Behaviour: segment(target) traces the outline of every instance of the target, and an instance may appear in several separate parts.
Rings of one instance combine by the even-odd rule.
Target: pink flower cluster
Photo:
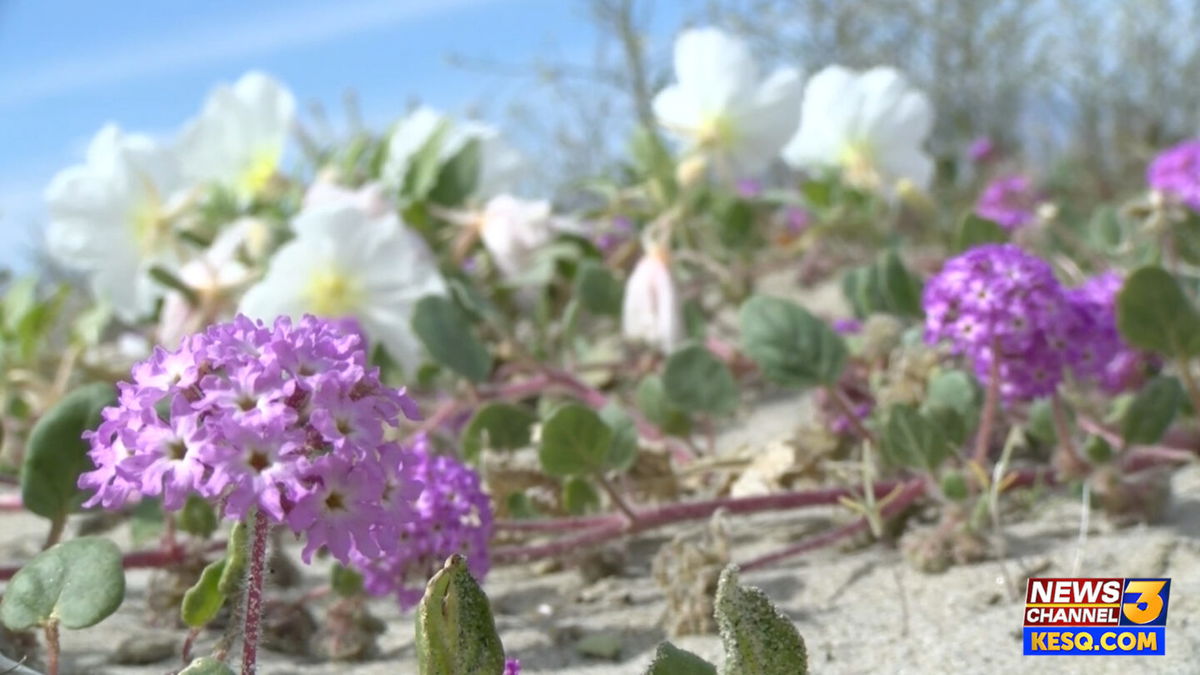
[[[415,438],[402,454],[406,474],[426,486],[417,502],[412,519],[398,526],[398,549],[391,555],[383,558],[357,554],[351,556],[352,565],[362,573],[366,590],[375,595],[394,594],[402,608],[407,609],[419,603],[429,579],[450,555],[461,554],[466,557],[469,570],[476,579],[482,580],[490,568],[488,546],[493,530],[493,512],[490,499],[483,490],[478,474],[471,468],[448,456],[431,454],[426,439],[423,435]]]
[[[1044,199],[1028,176],[1017,174],[997,178],[988,184],[981,195],[974,211],[979,216],[993,221],[1006,230],[1012,231],[1032,223],[1037,219],[1037,209]]]
[[[1200,211],[1200,139],[1186,141],[1163,151],[1152,161],[1147,170],[1147,181],[1150,187],[1163,193],[1193,210]]]
[[[1117,332],[1114,302],[1122,282],[1117,274],[1105,273],[1074,289],[1063,288],[1046,262],[1010,244],[989,244],[976,247],[946,262],[941,271],[926,283],[923,300],[926,317],[925,339],[930,343],[947,342],[955,353],[968,358],[981,382],[988,382],[994,370],[1002,396],[1009,401],[1025,401],[1053,394],[1069,370],[1081,381],[1096,383],[1111,394],[1138,386],[1153,364],[1149,357],[1126,346]]]
[[[105,409],[100,427],[86,435],[95,469],[80,476],[79,487],[95,492],[85,505],[117,508],[143,497],[161,497],[164,509],[179,509],[193,493],[222,506],[225,517],[239,520],[255,509],[305,537],[304,561],[323,546],[343,564],[355,556],[392,556],[423,486],[413,477],[402,445],[386,439],[384,427],[397,425],[402,417],[417,419],[416,404],[402,391],[382,385],[377,369],[368,365],[362,336],[343,322],[332,322],[308,316],[296,323],[282,317],[271,326],[241,316],[186,338],[174,352],[160,348],[132,370],[132,382],[119,383],[119,405]]]

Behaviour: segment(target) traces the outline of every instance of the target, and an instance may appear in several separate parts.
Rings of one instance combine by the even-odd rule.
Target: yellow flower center
[[[162,248],[170,232],[170,224],[163,211],[161,203],[155,192],[151,191],[135,205],[130,216],[130,222],[133,233],[133,237],[139,251],[143,257],[148,256]]]
[[[246,195],[253,196],[261,192],[267,185],[276,172],[280,157],[279,149],[263,149],[254,153],[250,161],[244,169],[236,184],[238,191]]]
[[[875,166],[872,148],[865,141],[856,141],[847,144],[842,150],[840,162],[845,180],[850,184],[857,187],[867,189],[875,189],[880,186],[881,178]]]
[[[731,121],[726,115],[716,114],[706,118],[697,129],[696,136],[698,144],[706,149],[721,149],[730,147],[734,143],[735,129]]]
[[[343,270],[331,267],[313,274],[306,289],[308,305],[315,314],[332,317],[345,316],[351,314],[362,305],[363,293],[360,281]]]

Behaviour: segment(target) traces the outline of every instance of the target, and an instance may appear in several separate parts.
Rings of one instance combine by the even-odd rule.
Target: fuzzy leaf
[[[196,583],[184,593],[181,605],[181,618],[186,625],[195,628],[204,626],[215,617],[224,603],[226,597],[219,589],[219,583],[226,564],[224,557],[211,563],[205,567]]]
[[[610,470],[623,471],[628,470],[636,461],[639,448],[638,441],[638,432],[634,421],[616,402],[611,402],[599,412],[600,417],[609,427],[613,431],[608,453],[605,458],[605,468]]]
[[[791,620],[776,609],[760,589],[738,585],[738,569],[732,565],[725,568],[720,577],[715,602],[715,615],[725,652],[724,675],[805,675],[808,671],[806,646]]]
[[[719,414],[730,413],[738,404],[738,390],[732,374],[724,363],[703,346],[698,344],[689,344],[675,351],[668,358],[662,378],[664,390],[668,399],[674,406],[692,413]]]
[[[837,382],[846,364],[847,350],[843,340],[824,323],[796,304],[782,299],[759,295],[753,297],[743,304],[739,313],[743,348],[747,355],[756,362],[767,378],[783,386],[801,389],[821,384],[832,385]]]
[[[549,475],[561,477],[572,475],[587,475],[601,471],[605,468],[612,441],[613,431],[598,414],[589,408],[575,403],[568,403],[553,412],[543,425],[539,450],[539,457],[543,470]]]
[[[17,572],[8,584],[0,604],[0,622],[12,630],[24,630],[53,621],[68,629],[88,628],[114,613],[123,600],[125,592],[125,577],[120,550],[109,540],[99,537],[82,537],[60,543],[40,553]]]
[[[600,497],[588,479],[578,476],[571,476],[564,481],[562,493],[563,506],[571,515],[580,515],[596,509],[600,504]]]
[[[1174,277],[1160,267],[1150,266],[1138,269],[1127,278],[1117,297],[1117,324],[1122,337],[1132,345],[1147,350],[1155,351],[1170,357],[1188,357],[1200,354],[1200,315],[1187,297]]]
[[[531,429],[538,417],[530,410],[523,406],[502,402],[493,402],[480,407],[471,418],[463,432],[462,441],[463,456],[468,461],[475,461],[484,447],[508,450],[514,450],[527,446],[531,441]]]
[[[487,598],[467,570],[465,557],[453,554],[429,582],[416,614],[416,632],[415,641],[420,675],[499,675],[503,673],[505,660],[503,646],[497,633]]]
[[[889,407],[884,433],[884,448],[892,462],[904,466],[924,469],[932,472],[941,464],[950,452],[950,447],[941,429],[908,404],[897,404]]]
[[[235,675],[234,671],[220,661],[213,657],[202,657],[194,660],[186,667],[177,674],[179,675]]]
[[[93,383],[73,390],[38,420],[30,434],[21,475],[22,502],[29,511],[53,521],[63,519],[83,502],[84,494],[76,487],[80,474],[94,468],[87,454],[90,445],[81,437],[85,431],[96,428],[101,420],[101,409],[116,402],[116,390],[112,385],[105,383]]]
[[[585,310],[595,315],[620,316],[624,292],[623,285],[606,266],[595,261],[586,260],[581,262],[576,275],[576,294]]]
[[[668,642],[663,642],[658,645],[654,658],[645,675],[717,675],[716,667],[695,654],[679,648]]]
[[[430,355],[435,361],[474,382],[480,382],[486,379],[492,368],[492,357],[475,333],[468,316],[449,298],[438,295],[427,295],[418,302],[413,312],[412,327]]]
[[[1131,401],[1123,416],[1121,428],[1124,440],[1129,444],[1154,444],[1160,440],[1185,402],[1185,393],[1177,378],[1166,376],[1158,376],[1145,385]]]

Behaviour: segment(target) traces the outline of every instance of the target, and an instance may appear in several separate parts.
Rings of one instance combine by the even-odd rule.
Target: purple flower
[[[997,147],[990,137],[983,136],[975,139],[971,142],[968,148],[968,156],[972,162],[979,163],[983,163],[991,160],[995,158],[997,151]]]
[[[862,322],[855,318],[837,318],[832,323],[832,329],[840,335],[851,335],[859,333],[862,328]]]
[[[1053,393],[1061,380],[1069,357],[1069,343],[1073,315],[1066,294],[1047,263],[1010,244],[987,244],[972,249],[946,262],[941,271],[926,284],[923,299],[926,318],[925,340],[930,343],[948,342],[953,352],[970,360],[978,377],[986,384],[995,370],[1000,393],[1007,401],[1024,401]]]
[[[975,209],[977,215],[995,222],[1005,229],[1011,231],[1029,224],[1036,220],[1038,206],[1044,200],[1028,176],[1018,174],[997,178],[988,184],[981,195]]]
[[[503,675],[520,675],[520,663],[518,659],[510,657],[506,659]]]
[[[1151,355],[1133,349],[1121,339],[1116,324],[1115,299],[1123,284],[1123,279],[1119,274],[1110,271],[1093,277],[1078,287],[1065,292],[1074,315],[1070,347],[1071,364],[1076,377],[1081,380],[1095,382],[1107,393],[1116,394],[1139,387],[1145,380],[1147,373],[1157,365]]]
[[[192,493],[224,506],[224,517],[240,520],[256,508],[305,537],[304,559],[323,546],[344,564],[354,555],[376,556],[390,549],[396,524],[409,518],[421,487],[385,439],[384,428],[397,426],[402,417],[417,418],[416,404],[402,391],[383,386],[377,369],[368,366],[361,332],[353,325],[307,317],[296,323],[282,317],[270,326],[240,316],[185,339],[176,351],[157,349],[149,359],[132,368],[132,382],[120,383],[118,405],[103,410],[101,426],[86,435],[95,469],[80,476],[79,486],[94,493],[85,505],[118,508],[144,496],[161,496],[165,509],[178,509]]]
[[[440,569],[444,561],[452,554],[465,555],[471,575],[481,580],[490,568],[488,546],[493,527],[493,513],[489,497],[483,492],[479,477],[474,470],[450,457],[431,454],[425,438],[419,435],[409,446],[394,449],[407,474],[426,485],[415,504],[415,513],[402,521],[397,521],[388,534],[391,540],[379,539],[389,550],[384,556],[372,557],[356,554],[352,556],[352,563],[364,576],[364,587],[374,595],[394,594],[402,607],[408,609],[419,602],[429,578]]]
[[[1194,139],[1179,144],[1161,152],[1150,164],[1147,171],[1147,181],[1151,188],[1160,191],[1192,209],[1200,212],[1200,139]]]
[[[736,182],[735,190],[740,197],[749,199],[759,196],[763,191],[763,186],[761,181],[754,179],[741,179]]]
[[[630,219],[624,216],[614,216],[606,225],[600,224],[597,232],[593,237],[593,242],[602,253],[609,253],[630,239],[635,231],[634,225]]]

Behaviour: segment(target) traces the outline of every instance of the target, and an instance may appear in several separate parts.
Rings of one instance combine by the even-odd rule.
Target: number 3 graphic
[[[1163,609],[1163,601],[1160,594],[1166,582],[1162,581],[1136,580],[1129,582],[1125,590],[1126,594],[1139,592],[1139,596],[1135,602],[1123,602],[1123,612],[1126,618],[1137,624],[1145,624],[1157,618]]]

